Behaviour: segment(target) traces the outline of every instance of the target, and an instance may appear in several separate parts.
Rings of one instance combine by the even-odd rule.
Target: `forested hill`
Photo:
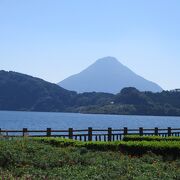
[[[134,88],[130,87],[131,88],[125,88],[121,90],[121,92],[113,96],[109,95],[108,97],[101,98],[101,103],[95,103],[91,105],[82,106],[82,104],[78,104],[76,103],[77,108],[76,109],[77,112],[86,113],[94,113],[115,114],[140,115],[148,115],[169,116],[180,116],[180,92],[170,91],[164,91],[160,93],[145,92],[141,92]],[[78,95],[80,99],[84,98],[87,102],[87,99],[86,99],[91,93],[89,95],[84,94]],[[98,102],[97,98],[95,102]]]
[[[180,92],[170,91],[164,91],[160,93],[145,92],[141,92],[134,88],[126,88],[122,89],[120,93],[116,94],[116,95],[108,93],[99,93],[93,92],[77,94],[76,92],[69,91],[62,88],[55,84],[50,83],[38,78],[36,78],[26,75],[14,72],[0,71],[0,110],[36,111],[59,112],[69,112],[92,113],[114,114],[149,115],[161,115],[180,116]]]
[[[14,110],[37,111],[65,111],[65,109],[71,105],[71,97],[75,95],[76,95],[76,93],[64,89],[60,87],[55,84],[50,83],[38,78],[36,78],[26,75],[14,72],[0,71],[0,109],[3,110]]]

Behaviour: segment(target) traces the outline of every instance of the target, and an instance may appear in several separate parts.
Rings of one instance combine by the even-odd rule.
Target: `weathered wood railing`
[[[180,128],[173,128],[169,127],[166,129],[160,129],[156,127],[153,129],[149,129],[140,127],[139,129],[127,129],[129,128],[125,127],[122,129],[114,129],[110,128],[106,129],[94,129],[90,127],[87,129],[78,130],[71,128],[67,130],[54,130],[50,128],[48,128],[45,130],[29,130],[26,128],[21,129],[23,130],[6,130],[0,129],[0,137],[22,137],[26,136],[31,137],[59,137],[73,139],[83,141],[109,141],[122,140],[125,134],[126,135],[133,135],[150,136],[155,135],[164,137],[169,136],[180,136]]]

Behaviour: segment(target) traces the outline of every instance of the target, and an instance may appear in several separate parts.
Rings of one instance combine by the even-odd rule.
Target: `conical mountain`
[[[116,58],[112,57],[105,57],[103,58],[97,60],[97,61],[81,72],[77,74],[73,75],[58,83],[60,86],[66,89],[76,91],[79,93],[86,92],[97,92],[118,93],[122,89],[125,87],[134,87],[141,91],[146,91],[159,92],[163,90],[160,86],[153,82],[149,81],[138,75],[132,71],[127,67],[120,63]]]

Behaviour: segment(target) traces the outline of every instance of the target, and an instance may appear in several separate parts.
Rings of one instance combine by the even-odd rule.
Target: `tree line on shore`
[[[103,114],[114,114],[137,115],[147,115],[170,116],[180,116],[180,92],[170,91],[163,91],[158,93],[146,92],[139,92],[136,88],[132,87],[128,87],[123,89],[117,94],[104,93],[96,92],[90,92],[78,94],[78,93],[64,89],[55,84],[47,82],[41,79],[18,73],[12,72],[0,71],[0,110],[34,111],[64,112],[92,113]]]

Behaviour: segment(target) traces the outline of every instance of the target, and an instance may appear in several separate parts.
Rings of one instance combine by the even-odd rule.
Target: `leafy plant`
[[[0,154],[1,160],[6,159],[6,160],[10,157],[6,165],[0,164],[0,179],[29,179],[33,180],[50,179],[54,180],[58,179],[79,180],[99,180],[118,179],[122,180],[129,179],[144,179],[171,180],[180,179],[180,159],[178,158],[174,161],[164,161],[163,156],[152,154],[154,153],[148,152],[141,156],[131,155],[133,154],[127,155],[115,150],[111,152],[109,149],[124,145],[131,147],[136,145],[131,142],[82,142],[57,138],[34,138],[36,139],[24,138],[26,139],[0,141]],[[149,142],[142,141],[135,147],[142,146],[147,146]],[[102,151],[97,150],[100,147]]]

